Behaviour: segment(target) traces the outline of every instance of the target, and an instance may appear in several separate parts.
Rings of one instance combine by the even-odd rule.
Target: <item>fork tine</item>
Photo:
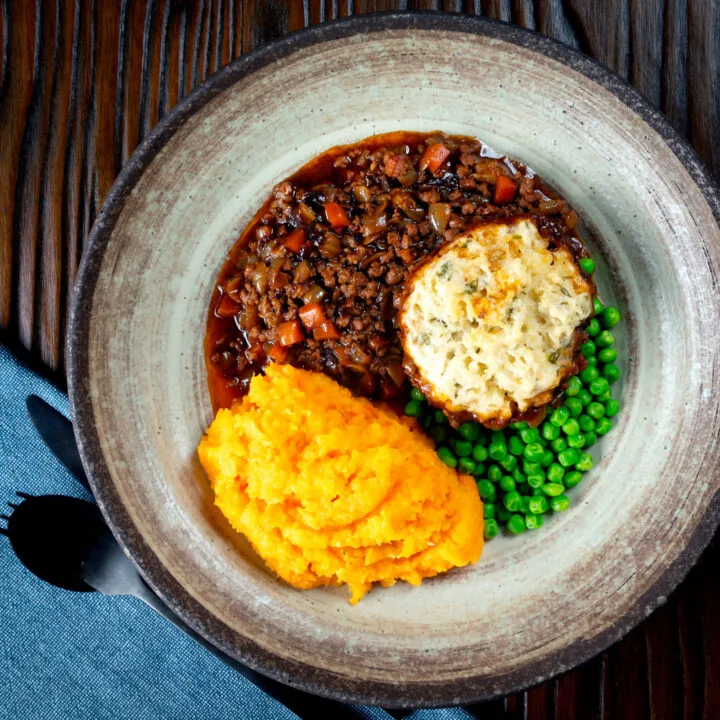
[[[19,506],[16,504],[9,502],[8,501],[8,506],[12,508],[14,510],[18,508]]]
[[[20,491],[16,491],[16,495],[22,498],[23,499],[28,499],[32,497],[32,496],[26,493]]]
[[[6,528],[0,527],[0,535],[4,535],[3,536],[9,537],[9,534]]]
[[[0,518],[1,518],[7,521],[11,520],[10,519],[10,517],[6,515],[2,514],[1,513]]]

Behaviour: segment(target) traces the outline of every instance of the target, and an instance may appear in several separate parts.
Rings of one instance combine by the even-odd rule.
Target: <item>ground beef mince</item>
[[[577,214],[524,165],[492,151],[476,139],[464,137],[398,132],[373,137],[357,144],[331,149],[279,184],[233,248],[221,272],[211,302],[205,348],[213,407],[226,407],[246,392],[250,378],[270,362],[279,362],[326,373],[358,394],[389,400],[403,395],[408,386],[402,366],[402,350],[395,326],[396,312],[408,271],[432,251],[481,219],[531,215],[552,245],[566,245],[576,259],[588,255],[575,230]]]

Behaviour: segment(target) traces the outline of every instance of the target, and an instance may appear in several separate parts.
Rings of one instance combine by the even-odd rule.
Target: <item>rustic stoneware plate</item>
[[[664,601],[707,543],[718,523],[720,392],[719,307],[720,241],[718,192],[694,154],[632,89],[587,58],[542,37],[501,24],[459,16],[395,14],[354,18],[291,35],[232,63],[181,103],[140,147],[118,179],[93,230],[79,276],[69,339],[70,396],[84,463],[101,506],[120,542],[153,588],[194,628],[230,655],[267,674],[310,691],[366,703],[421,706],[468,702],[532,685],[603,650]],[[598,280],[603,299],[619,305],[627,321],[621,326],[622,411],[614,430],[593,451],[599,463],[573,495],[572,509],[550,520],[543,531],[490,542],[479,564],[421,584],[374,591],[352,608],[343,589],[299,592],[274,579],[218,519],[194,450],[211,417],[202,346],[209,297],[226,253],[274,184],[327,147],[395,129],[434,130],[473,135],[530,165],[558,189],[580,213],[591,250],[599,261]]]

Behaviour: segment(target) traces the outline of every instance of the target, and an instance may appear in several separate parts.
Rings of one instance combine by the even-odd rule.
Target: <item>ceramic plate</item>
[[[719,342],[720,205],[718,193],[696,157],[655,111],[619,79],[569,48],[511,26],[463,16],[392,14],[363,16],[313,28],[282,39],[232,63],[184,100],[139,148],[118,179],[92,232],[78,280],[69,340],[71,402],[83,459],[100,504],[118,538],[149,583],[188,623],[226,653],[271,676],[311,691],[362,703],[421,706],[466,702],[513,691],[565,670],[605,648],[662,603],[706,545],[718,522]],[[230,533],[217,516],[194,450],[212,417],[203,358],[206,313],[213,284],[229,248],[276,182],[328,147],[396,129],[472,135],[531,166],[562,193],[582,217],[584,234],[598,265],[597,280],[604,301],[619,305],[626,319],[619,333],[622,408],[613,431],[593,450],[598,464],[573,493],[571,510],[550,519],[542,531],[491,541],[477,566],[452,572],[414,587],[404,584],[370,593],[357,607],[350,607],[345,589],[298,592],[272,577],[245,544]]]

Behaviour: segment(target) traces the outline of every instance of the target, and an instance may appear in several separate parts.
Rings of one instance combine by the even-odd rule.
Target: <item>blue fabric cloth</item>
[[[0,537],[0,625],[3,637],[0,643],[0,718],[16,720],[127,720],[194,719],[291,720],[295,715],[266,695],[136,599],[65,591],[49,585],[31,575],[16,558],[6,537]],[[32,494],[63,494],[91,500],[91,496],[48,451],[28,418],[25,402],[29,395],[36,394],[68,416],[68,400],[61,391],[20,364],[7,349],[0,344],[0,506],[13,501],[16,490]],[[471,715],[460,709],[413,712],[412,720],[463,720]],[[359,710],[367,719],[390,717],[376,707]]]

